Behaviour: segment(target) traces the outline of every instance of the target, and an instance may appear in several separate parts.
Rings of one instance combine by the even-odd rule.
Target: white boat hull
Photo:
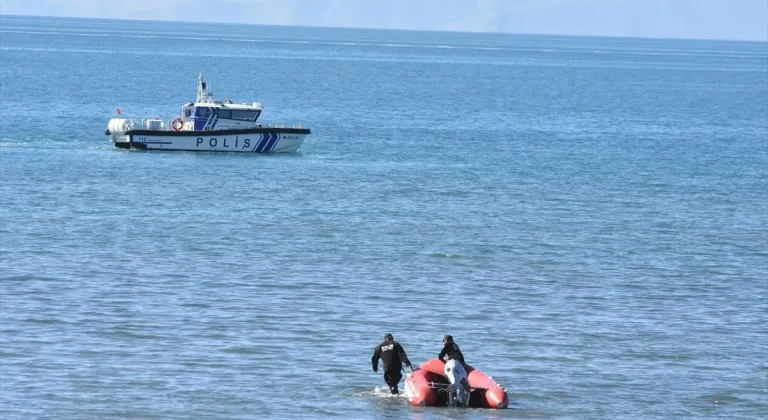
[[[260,153],[295,153],[303,142],[306,136],[310,133],[308,129],[276,128],[261,128],[255,129],[208,131],[175,131],[133,130],[120,135],[112,135],[111,139],[117,147],[148,150],[193,151],[225,152]]]

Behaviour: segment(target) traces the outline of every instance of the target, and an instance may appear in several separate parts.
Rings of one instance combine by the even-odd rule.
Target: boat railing
[[[286,125],[284,124],[267,124],[266,127],[271,128],[286,128]],[[300,124],[295,124],[288,127],[289,128],[297,129],[301,129],[304,127]]]
[[[128,118],[130,119],[125,119],[125,123],[128,129],[133,130],[149,130],[158,131],[167,130],[169,126],[166,122],[159,118],[146,118],[142,119]]]

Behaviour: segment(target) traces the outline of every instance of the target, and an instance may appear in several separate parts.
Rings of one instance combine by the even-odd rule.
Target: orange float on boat
[[[407,376],[405,383],[405,391],[409,399],[410,404],[416,406],[443,406],[448,405],[450,384],[444,375],[445,362],[438,359],[431,359],[421,365]],[[489,376],[483,372],[467,365],[467,378],[470,389],[470,397],[469,406],[477,408],[507,408],[509,403],[506,391]]]

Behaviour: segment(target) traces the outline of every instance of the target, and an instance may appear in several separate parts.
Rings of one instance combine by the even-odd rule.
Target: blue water
[[[618,419],[753,419],[768,416],[768,43],[411,32],[18,17],[1,16],[0,35],[0,418],[11,419],[199,419],[204,418],[471,419],[475,418]],[[117,107],[127,116],[172,118],[194,94],[200,71],[218,98],[264,102],[264,123],[301,124],[313,130],[297,154],[279,156],[127,151],[114,148],[102,133]],[[468,410],[409,407],[404,397],[387,398],[381,376],[370,371],[370,355],[384,332],[393,332],[415,364],[438,355],[443,334],[453,334],[470,364],[489,373],[510,392],[510,410]]]

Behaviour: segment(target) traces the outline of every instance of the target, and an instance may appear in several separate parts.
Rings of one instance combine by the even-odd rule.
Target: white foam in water
[[[385,386],[377,386],[372,390],[363,391],[356,395],[365,396],[369,396],[377,398],[389,398],[393,399],[398,398],[406,398],[404,391],[400,388],[398,395],[391,394],[389,388]]]

